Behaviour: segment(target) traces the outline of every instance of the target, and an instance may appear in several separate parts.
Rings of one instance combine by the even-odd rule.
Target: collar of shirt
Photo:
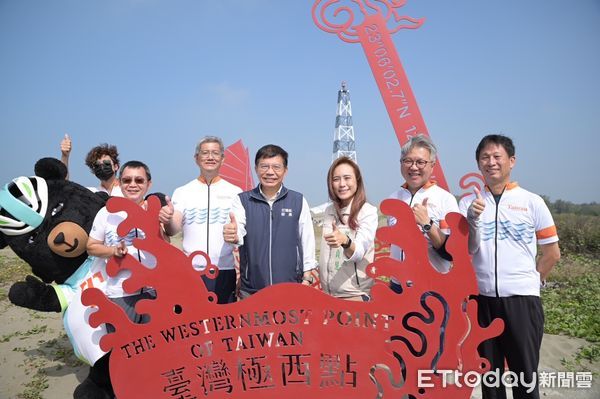
[[[266,199],[270,206],[271,205],[272,206],[275,201],[279,196],[283,187],[283,184],[282,184],[276,193],[272,198],[268,198],[264,193],[262,190],[262,186],[260,184],[259,186],[259,190],[261,195]]]

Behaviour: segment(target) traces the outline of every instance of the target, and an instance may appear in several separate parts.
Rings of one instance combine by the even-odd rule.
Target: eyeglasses
[[[144,178],[139,176],[133,177],[131,177],[127,176],[120,179],[121,183],[125,185],[128,185],[132,183],[133,182],[138,185],[142,185],[146,183],[147,180]]]
[[[258,165],[258,168],[260,172],[266,172],[271,168],[275,173],[279,173],[283,171],[284,167],[282,164],[268,164],[262,163]]]
[[[422,159],[417,160],[407,159],[403,159],[402,158],[401,163],[404,167],[411,168],[415,163],[418,169],[423,169],[428,163],[432,163],[434,162],[424,160]]]
[[[199,154],[201,158],[206,159],[210,158],[211,156],[215,159],[219,159],[222,157],[222,153],[219,151],[214,150],[216,151],[203,150],[205,151],[201,151],[197,154]]]

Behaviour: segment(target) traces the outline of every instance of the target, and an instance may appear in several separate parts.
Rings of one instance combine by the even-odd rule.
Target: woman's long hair
[[[347,157],[343,156],[335,160],[330,167],[327,176],[328,195],[332,202],[339,220],[343,222],[341,211],[341,200],[337,197],[333,188],[333,174],[335,169],[342,164],[348,164],[353,168],[356,179],[357,189],[352,199],[352,203],[348,220],[348,225],[352,230],[356,230],[358,227],[357,217],[360,210],[366,202],[366,195],[364,187],[363,180],[359,167],[354,161]]]

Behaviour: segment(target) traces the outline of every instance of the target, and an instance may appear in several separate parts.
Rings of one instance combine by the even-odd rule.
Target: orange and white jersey
[[[476,272],[480,294],[485,296],[500,297],[519,295],[527,295],[540,296],[540,276],[536,269],[537,245],[551,244],[558,241],[557,233],[551,213],[541,197],[520,187],[515,183],[510,183],[500,197],[498,204],[487,187],[481,194],[485,202],[485,211],[479,216],[478,229],[480,238],[478,250],[473,253],[473,264]],[[475,194],[470,194],[461,200],[459,206],[461,213],[466,217],[468,208],[475,198]]]
[[[435,182],[430,181],[418,190],[414,195],[410,192],[405,184],[388,198],[399,199],[411,206],[422,202],[427,197],[427,207],[429,216],[433,221],[447,236],[451,233],[445,219],[446,215],[451,212],[460,212],[456,200],[452,194],[436,185]],[[444,260],[433,247],[427,234],[423,233],[428,242],[428,253],[430,262],[434,268],[440,272],[445,273],[449,271],[452,265],[452,261]],[[402,249],[394,245],[391,245],[390,252],[390,256],[395,259],[402,260],[404,255]],[[388,217],[388,225],[393,225],[397,222],[394,217]]]

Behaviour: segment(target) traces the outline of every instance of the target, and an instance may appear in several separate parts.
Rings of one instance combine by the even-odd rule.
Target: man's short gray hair
[[[206,143],[218,143],[220,147],[221,153],[221,155],[225,155],[224,154],[225,147],[220,137],[215,136],[206,136],[200,140],[197,145],[195,149],[195,154],[193,154],[197,156],[200,151],[202,145]]]
[[[437,154],[437,148],[433,143],[430,138],[422,134],[417,135],[412,137],[402,146],[401,151],[401,159],[404,159],[409,152],[414,148],[423,148],[427,149],[430,153],[430,161],[435,163]]]

